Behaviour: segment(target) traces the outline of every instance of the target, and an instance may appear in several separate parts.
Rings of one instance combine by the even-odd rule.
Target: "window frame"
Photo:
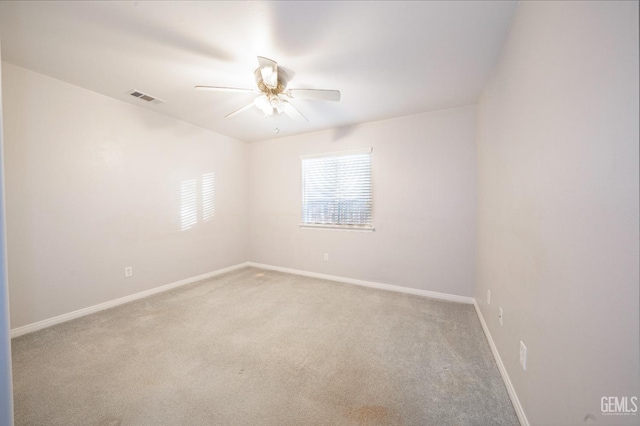
[[[329,223],[306,223],[302,221],[299,226],[302,228],[335,230],[342,231],[350,231],[371,232],[375,230],[373,222],[373,147],[366,148],[354,149],[342,151],[321,153],[305,155],[300,155],[301,197],[301,219],[304,220],[305,192],[305,174],[303,164],[304,160],[319,158],[328,158],[364,154],[369,154],[370,167],[369,171],[370,187],[370,197],[369,212],[370,220],[368,224],[351,224]]]

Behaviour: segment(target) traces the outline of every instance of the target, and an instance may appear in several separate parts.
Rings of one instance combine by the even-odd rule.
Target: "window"
[[[373,230],[372,219],[371,148],[362,149],[326,154],[302,156],[302,226]]]

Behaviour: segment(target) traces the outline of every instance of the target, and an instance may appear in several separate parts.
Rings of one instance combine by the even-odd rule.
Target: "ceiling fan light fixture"
[[[272,95],[269,99],[269,103],[273,108],[278,109],[281,107],[282,102],[278,96],[276,95]]]
[[[273,108],[271,105],[269,100],[266,95],[262,95],[257,98],[256,98],[254,102],[255,106],[259,108],[263,113],[266,116],[264,117],[268,116],[273,115]]]
[[[262,95],[257,98],[254,101],[255,106],[257,107],[261,110],[266,113],[265,111],[270,108],[269,99],[265,96],[267,95]]]

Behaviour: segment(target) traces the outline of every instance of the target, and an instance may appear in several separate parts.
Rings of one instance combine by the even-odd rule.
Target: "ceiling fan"
[[[294,120],[307,120],[288,100],[293,99],[310,99],[328,101],[340,101],[340,92],[336,90],[310,89],[287,89],[288,77],[283,69],[279,69],[276,61],[263,57],[257,56],[259,67],[254,71],[257,89],[252,89],[212,86],[194,86],[199,90],[220,91],[225,92],[258,93],[259,95],[253,102],[226,115],[225,118],[230,118],[254,106],[258,108],[267,116],[284,113]]]

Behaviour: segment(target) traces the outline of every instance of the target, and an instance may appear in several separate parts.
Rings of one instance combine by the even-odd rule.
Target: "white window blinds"
[[[366,149],[347,151],[336,153],[307,156],[302,156],[302,226],[340,227],[350,228],[372,229],[371,147]]]

